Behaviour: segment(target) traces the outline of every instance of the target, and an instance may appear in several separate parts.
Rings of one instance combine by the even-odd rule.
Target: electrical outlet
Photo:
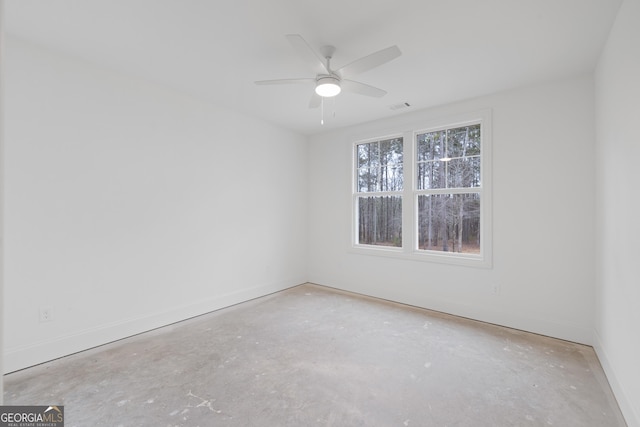
[[[39,321],[42,323],[49,322],[53,321],[53,315],[54,313],[53,306],[41,306],[39,310]]]

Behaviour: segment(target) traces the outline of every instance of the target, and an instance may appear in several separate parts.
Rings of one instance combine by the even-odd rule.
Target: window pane
[[[430,162],[419,163],[417,173],[417,187],[421,190],[427,189],[444,188],[445,186],[445,167],[444,162],[438,161],[428,161]]]
[[[424,250],[478,254],[480,253],[480,193],[466,193],[464,194],[452,194],[422,195],[418,196],[418,248]]]
[[[358,197],[358,244],[376,245],[397,247],[401,247],[402,233],[402,198],[399,196],[381,196],[377,197]]]
[[[448,130],[447,141],[447,156],[452,158],[479,155],[480,153],[480,124],[462,127]]]
[[[480,187],[480,157],[473,157],[469,158],[455,158],[446,163],[448,184],[448,188],[467,188]]]
[[[403,185],[403,169],[402,165],[386,165],[379,168],[362,168],[358,170],[358,192],[396,191],[402,191]]]
[[[375,143],[360,144],[357,146],[358,158],[358,168],[375,165],[379,165],[379,146],[378,142],[373,142]]]
[[[365,167],[358,170],[358,192],[370,192],[377,191],[378,176],[379,168],[373,168]]]
[[[358,180],[357,191],[362,192],[397,191],[403,191],[403,138],[394,138],[386,140],[367,143],[357,145]]]
[[[474,124],[445,130],[416,134],[417,154],[417,178],[416,189],[421,190],[452,188],[477,188],[481,186],[481,161],[480,157],[481,145],[481,124]]]
[[[418,161],[434,160],[445,156],[445,151],[446,131],[437,131],[431,132],[416,135],[417,143],[417,153]]]
[[[390,140],[380,141],[380,156],[382,164],[401,164],[403,161],[403,149],[402,138],[395,138]]]
[[[380,186],[379,191],[401,191],[403,187],[403,170],[402,165],[397,166],[395,165],[386,165],[381,168],[380,173]]]

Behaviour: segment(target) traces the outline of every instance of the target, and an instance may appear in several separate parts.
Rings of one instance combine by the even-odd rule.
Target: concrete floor
[[[5,376],[5,405],[65,405],[66,426],[341,426],[599,426],[626,426],[592,348],[576,344],[311,285],[305,285]]]

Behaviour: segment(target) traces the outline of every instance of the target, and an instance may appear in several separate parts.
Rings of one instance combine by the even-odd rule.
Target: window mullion
[[[415,225],[416,211],[413,193],[415,186],[415,153],[414,132],[408,131],[402,135],[405,142],[403,149],[403,163],[404,181],[402,205],[403,209],[402,221],[403,223],[402,248],[404,252],[408,253],[413,251],[415,246],[415,239],[416,229]]]
[[[433,189],[419,190],[415,190],[415,194],[419,195],[440,194],[460,194],[473,193],[477,193],[482,194],[482,187],[471,187],[469,188],[445,188]]]

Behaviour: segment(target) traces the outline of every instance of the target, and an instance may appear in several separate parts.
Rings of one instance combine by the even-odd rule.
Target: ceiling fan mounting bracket
[[[326,45],[326,46],[321,47],[319,51],[324,58],[332,58],[333,55],[336,49],[335,47],[330,45]]]

